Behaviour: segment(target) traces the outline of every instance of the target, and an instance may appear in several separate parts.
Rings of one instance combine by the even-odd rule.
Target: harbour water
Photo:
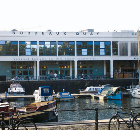
[[[94,120],[95,118],[95,110],[80,110],[83,109],[93,109],[98,108],[98,119],[108,119],[112,117],[115,114],[116,110],[117,109],[106,109],[110,107],[109,106],[117,108],[123,107],[127,108],[134,107],[140,107],[140,99],[133,98],[127,97],[126,97],[121,100],[104,100],[106,101],[100,100],[94,100],[93,98],[83,99],[84,98],[78,99],[73,100],[75,101],[67,102],[62,102],[58,103],[57,107],[58,109],[59,113],[58,120],[61,121],[72,121],[89,120]],[[134,112],[139,112],[140,110],[140,108],[135,108]],[[123,111],[128,112],[132,111],[129,109],[124,109]],[[76,111],[59,111],[60,110],[78,110]],[[127,117],[127,115],[124,116]]]
[[[59,122],[64,121],[72,121],[89,120],[94,120],[95,118],[95,108],[98,108],[98,119],[108,119],[112,117],[115,114],[116,110],[117,109],[106,109],[110,107],[110,106],[112,107],[119,108],[123,107],[124,108],[136,107],[140,107],[140,99],[129,97],[125,97],[121,100],[104,100],[106,101],[100,100],[96,100],[92,98],[84,98],[74,99],[73,101],[65,102],[59,102],[57,103],[58,115],[58,120]],[[14,102],[10,102],[10,104],[11,106],[24,107],[24,105],[29,104],[35,101],[17,100],[19,101]],[[140,110],[140,108],[135,108],[134,112],[139,112]],[[126,109],[122,111],[129,112],[132,110],[128,109]],[[94,109],[92,110],[81,110],[83,109]],[[64,110],[71,110],[69,111],[62,111]]]

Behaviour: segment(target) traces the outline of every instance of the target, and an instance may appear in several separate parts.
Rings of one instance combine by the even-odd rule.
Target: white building
[[[59,79],[65,77],[80,78],[84,73],[84,78],[106,77],[111,78],[135,78],[138,70],[138,39],[137,32],[131,31],[132,30],[117,32],[96,32],[95,33],[93,29],[89,29],[85,31],[75,32],[53,32],[49,30],[45,32],[32,32],[12,30],[13,31],[1,31],[0,34],[0,75],[6,75],[7,78],[19,77],[21,79],[25,79],[28,77],[35,79],[47,77],[48,78],[56,72]]]

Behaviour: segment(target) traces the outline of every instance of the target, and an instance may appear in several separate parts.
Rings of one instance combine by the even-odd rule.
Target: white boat
[[[104,85],[100,86],[94,86],[96,87],[92,86],[88,87],[84,90],[79,92],[81,93],[79,94],[98,94],[99,91],[104,88]]]
[[[35,101],[42,101],[40,102],[47,101],[53,101],[53,97],[51,91],[51,87],[49,86],[40,86],[38,90],[35,90],[33,94],[35,98]]]
[[[140,98],[140,89],[139,85],[134,86],[136,87],[130,89],[130,90],[132,97],[139,98]]]
[[[59,92],[57,93],[55,98],[57,102],[58,101],[70,101],[74,99],[74,95],[73,97],[70,92],[65,92],[63,88],[63,92]]]
[[[25,88],[22,87],[20,83],[12,83],[11,85],[10,83],[10,88],[8,88],[8,93],[15,96],[18,95],[25,95]]]

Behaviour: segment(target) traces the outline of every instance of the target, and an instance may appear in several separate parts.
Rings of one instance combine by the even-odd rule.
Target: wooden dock
[[[1,93],[0,95],[0,99],[4,101],[11,101],[19,99],[23,99],[24,98],[26,100],[34,100],[34,96],[32,95],[24,95],[16,96],[8,94],[7,95],[6,97],[5,93]]]
[[[4,101],[11,101],[23,98],[26,100],[35,100],[34,96],[32,95],[24,95],[16,96],[9,94],[8,93],[6,97],[5,94],[6,93],[1,93],[0,95],[0,99],[2,99]],[[72,94],[70,95],[74,96],[75,99],[80,98],[91,98],[91,95],[89,94]],[[57,95],[53,95],[54,97]]]
[[[89,94],[70,94],[75,97],[73,98],[91,98],[91,95]]]

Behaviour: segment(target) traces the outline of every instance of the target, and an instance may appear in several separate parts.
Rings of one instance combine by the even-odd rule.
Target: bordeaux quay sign
[[[86,32],[82,32],[83,36],[84,35],[88,34]],[[79,32],[74,33],[77,35],[82,34]],[[49,35],[52,35],[54,33],[50,32],[49,31]],[[66,35],[67,32],[63,32],[63,35]],[[91,31],[89,35],[93,35],[93,33]],[[56,32],[56,35],[59,35],[59,32]],[[97,33],[96,33],[97,35],[99,34]]]
[[[68,33],[69,34],[69,32],[67,33],[68,32],[53,32],[49,31],[51,32],[42,32],[42,35],[45,35],[47,33],[49,35],[65,35],[65,37]],[[100,34],[98,33],[100,32],[75,32],[75,35],[93,35],[95,34],[96,35]],[[25,33],[21,32],[19,33],[23,35]],[[37,35],[37,32],[34,32],[35,35]],[[30,34],[30,32],[27,33]],[[14,33],[15,35],[15,32]],[[93,34],[93,33],[94,33],[94,34]]]
[[[52,58],[48,57],[42,58],[41,57],[37,58],[32,58],[28,57],[30,58],[13,58],[13,61],[66,61],[70,60],[68,61],[82,60],[99,60],[99,58],[91,57],[84,57],[86,58],[82,57],[75,57],[77,58],[73,57],[74,58],[68,57],[50,57]]]

